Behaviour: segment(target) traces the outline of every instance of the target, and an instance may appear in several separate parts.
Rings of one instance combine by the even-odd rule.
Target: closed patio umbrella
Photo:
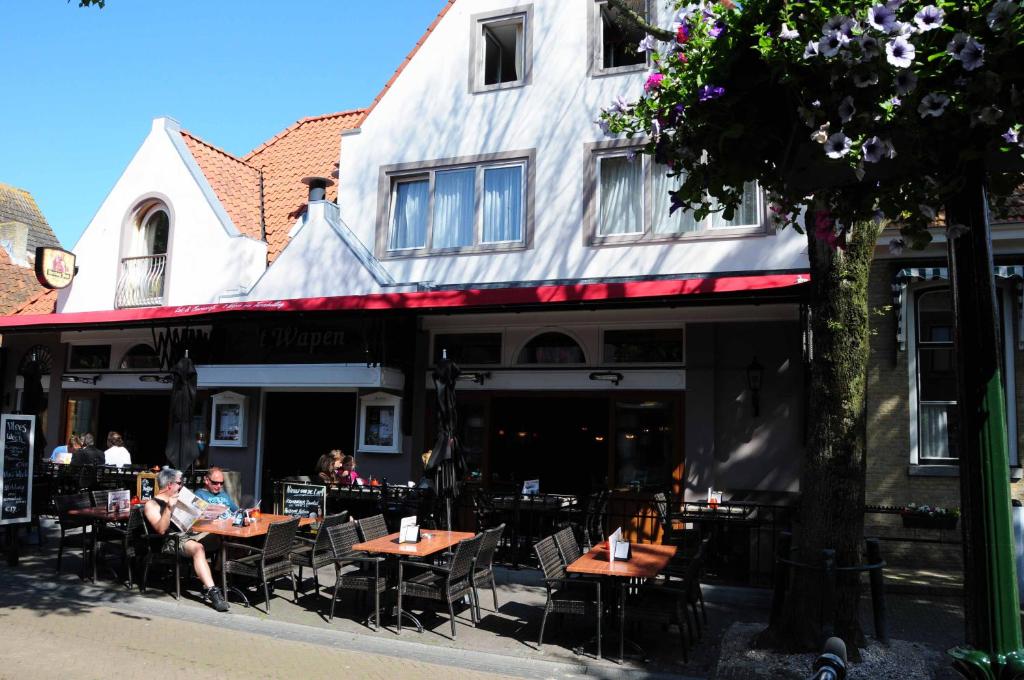
[[[165,452],[168,462],[178,470],[186,470],[199,456],[193,414],[197,388],[197,373],[191,359],[186,355],[179,360],[170,371],[173,380],[170,403],[171,423]]]
[[[46,445],[46,440],[38,416],[47,410],[48,402],[47,396],[42,387],[41,379],[43,372],[42,367],[38,361],[34,359],[25,364],[21,372],[24,382],[21,403],[21,410],[24,414],[37,416],[36,420],[34,444],[36,452],[44,452]]]
[[[457,434],[457,418],[455,384],[461,371],[454,362],[445,358],[438,362],[433,372],[433,378],[437,400],[437,437],[429,459],[425,466],[426,473],[432,476],[435,494],[444,501],[446,513],[446,528],[451,531],[451,501],[458,496],[461,479],[464,473],[465,465],[459,440]]]

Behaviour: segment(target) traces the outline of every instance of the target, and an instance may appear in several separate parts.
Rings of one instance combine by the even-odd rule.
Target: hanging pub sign
[[[61,289],[70,285],[76,272],[76,256],[72,252],[52,247],[37,247],[35,255],[35,270],[36,278],[43,287],[50,289]]]

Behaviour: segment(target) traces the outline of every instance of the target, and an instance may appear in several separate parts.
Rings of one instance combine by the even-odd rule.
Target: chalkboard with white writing
[[[27,522],[31,520],[31,483],[33,471],[33,455],[35,415],[23,415],[3,414],[0,418],[0,494],[0,525]]]
[[[285,482],[282,488],[282,514],[301,517],[307,517],[324,516],[326,500],[326,486]]]

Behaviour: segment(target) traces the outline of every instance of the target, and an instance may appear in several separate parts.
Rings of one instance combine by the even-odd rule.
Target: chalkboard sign
[[[0,525],[27,522],[31,520],[31,483],[32,477],[35,416],[4,414],[0,417],[0,432],[2,436],[0,443]]]
[[[136,491],[136,495],[142,502],[153,498],[158,489],[156,473],[150,473],[144,472],[137,475]]]
[[[283,484],[282,514],[301,517],[324,516],[326,500],[326,486],[287,482]]]

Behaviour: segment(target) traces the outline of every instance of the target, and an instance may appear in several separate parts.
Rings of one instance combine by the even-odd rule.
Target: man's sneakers
[[[219,612],[225,612],[229,610],[229,605],[219,589],[215,586],[212,586],[204,592],[204,600],[208,600],[214,609]]]

